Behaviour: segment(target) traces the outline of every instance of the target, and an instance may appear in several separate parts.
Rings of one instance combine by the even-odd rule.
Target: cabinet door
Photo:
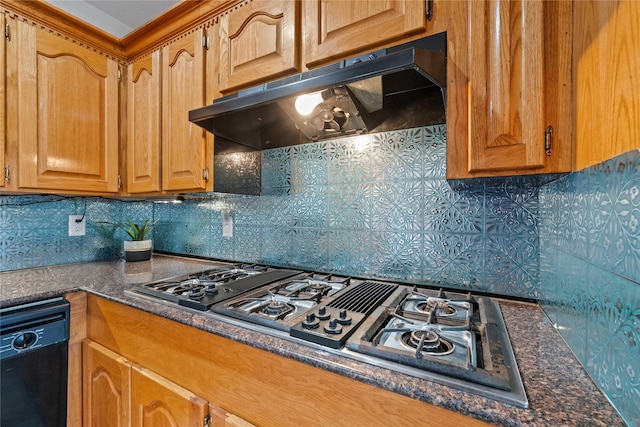
[[[221,17],[219,26],[220,36],[219,54],[220,62],[220,91],[226,93],[259,81],[268,81],[283,75],[293,73],[299,70],[299,50],[297,41],[299,32],[299,14],[300,2],[291,0],[267,1],[260,0],[246,3]]]
[[[193,109],[202,107],[205,103],[205,91],[204,78],[205,66],[203,40],[203,30],[199,29],[165,46],[162,51],[162,185],[164,190],[205,190],[207,185],[207,157],[205,131],[200,127],[188,122],[188,112]],[[213,154],[209,153],[212,159]]]
[[[0,187],[5,187],[5,171],[6,129],[7,129],[6,122],[5,108],[6,106],[6,38],[2,37],[0,41]],[[0,12],[0,27],[4,31],[6,23],[4,13]]]
[[[161,84],[160,51],[155,51],[150,54],[129,64],[128,68],[127,91],[127,146],[126,151],[127,189],[128,193],[136,193],[157,192],[161,190],[160,184],[161,170],[160,162],[161,140],[161,111],[160,96]]]
[[[566,59],[570,54],[561,50],[570,46],[569,34],[571,10],[567,2],[551,2],[524,0],[502,1],[488,1],[449,2],[447,111],[448,139],[448,178],[454,178],[521,173],[536,173],[569,170],[571,166],[570,123],[570,65]],[[557,143],[551,156],[545,153],[545,130],[550,124],[554,127]],[[558,30],[555,25],[562,22],[568,26]],[[561,150],[560,141],[566,144]]]
[[[426,18],[425,1],[405,0],[376,0],[372,1],[358,0],[351,1],[337,0],[308,0],[304,2],[303,32],[306,43],[304,61],[308,67],[332,61],[337,58],[374,49],[383,44],[400,40],[411,35],[425,32]]]
[[[206,401],[181,387],[146,369],[133,366],[132,371],[132,395],[131,406],[132,410],[131,427],[158,427],[163,426],[200,427],[204,424],[204,420],[208,413],[208,405]]]
[[[83,426],[88,427],[128,427],[130,411],[130,383],[131,367],[123,357],[89,340],[84,340],[83,345]]]
[[[18,81],[17,117],[19,152],[19,188],[26,189],[65,190],[92,193],[112,193],[118,191],[118,66],[117,62],[75,43],[24,22],[17,22],[17,28],[13,35],[18,45],[17,77]]]

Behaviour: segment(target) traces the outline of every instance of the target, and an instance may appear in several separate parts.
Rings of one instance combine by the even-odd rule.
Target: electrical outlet
[[[228,238],[234,237],[233,236],[233,217],[230,213],[226,211],[222,211],[221,213],[222,229],[222,236]]]
[[[84,236],[86,233],[86,218],[82,215],[69,215],[68,236]]]

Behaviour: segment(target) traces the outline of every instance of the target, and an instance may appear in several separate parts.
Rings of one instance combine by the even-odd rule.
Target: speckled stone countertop
[[[0,273],[0,308],[61,295],[69,292],[81,290],[152,313],[289,358],[419,400],[502,426],[625,426],[624,422],[596,386],[539,307],[534,304],[499,300],[521,373],[529,402],[529,408],[523,409],[442,385],[369,365],[352,359],[225,323],[204,315],[124,294],[132,285],[200,271],[213,265],[205,260],[155,254],[150,261],[129,263],[119,260],[89,262]]]

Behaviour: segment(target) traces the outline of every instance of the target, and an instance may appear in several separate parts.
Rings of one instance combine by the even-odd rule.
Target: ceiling
[[[116,0],[44,0],[60,9],[118,38],[122,38],[137,28],[157,17],[171,8],[182,0],[130,0],[126,1]]]

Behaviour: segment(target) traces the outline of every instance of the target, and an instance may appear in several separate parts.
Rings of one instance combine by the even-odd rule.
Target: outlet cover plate
[[[69,215],[68,236],[84,236],[86,233],[86,218],[82,215]],[[80,220],[82,221],[75,221]]]

